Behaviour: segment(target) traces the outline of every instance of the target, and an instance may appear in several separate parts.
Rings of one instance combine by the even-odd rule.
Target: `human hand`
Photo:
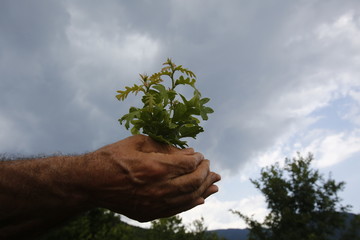
[[[209,171],[209,161],[204,159],[203,155],[191,149],[180,149],[156,142],[149,137],[141,135],[136,135],[106,146],[94,152],[89,154],[90,158],[87,163],[88,179],[84,182],[90,205],[94,207],[104,207],[142,222],[149,221],[158,218],[171,216],[190,209],[204,202],[207,197],[218,191],[217,186],[213,184],[220,180],[220,175]]]

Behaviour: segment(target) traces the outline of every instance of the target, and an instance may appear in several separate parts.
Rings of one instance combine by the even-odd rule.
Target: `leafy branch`
[[[196,75],[191,71],[181,66],[177,66],[168,58],[160,72],[155,73],[150,76],[140,73],[141,85],[134,84],[132,87],[125,87],[125,90],[119,90],[116,96],[118,100],[123,101],[127,98],[130,93],[136,95],[141,92],[143,95],[141,99],[143,108],[131,107],[128,113],[123,116],[119,119],[120,124],[124,124],[127,130],[132,124],[131,131],[132,134],[138,134],[141,132],[148,135],[158,141],[183,148],[187,146],[186,141],[180,139],[188,137],[196,138],[197,134],[205,130],[199,125],[200,121],[198,115],[203,120],[208,120],[208,114],[213,113],[213,109],[204,105],[211,100],[208,98],[201,98],[201,94],[195,86],[196,80]],[[180,85],[188,85],[194,90],[192,98],[188,99],[180,93],[176,92],[175,88]],[[165,78],[171,80],[171,87],[166,87],[163,83]]]

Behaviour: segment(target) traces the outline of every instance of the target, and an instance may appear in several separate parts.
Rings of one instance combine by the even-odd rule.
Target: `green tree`
[[[151,233],[150,231],[151,240],[167,239],[176,240],[187,239],[187,235],[185,226],[182,222],[182,218],[180,216],[176,215],[168,218],[162,218],[151,222]]]
[[[218,237],[217,233],[209,233],[206,228],[204,224],[204,219],[202,218],[198,220],[193,221],[190,227],[186,227],[182,222],[182,218],[178,215],[167,218],[164,218],[152,221],[151,225],[150,240],[185,240],[183,239],[190,240],[224,240]]]
[[[298,154],[298,156],[292,159],[286,159],[284,167],[280,167],[279,162],[273,165],[262,169],[260,179],[250,181],[264,194],[269,212],[263,222],[259,222],[245,215],[238,211],[232,211],[245,221],[250,227],[249,239],[258,239],[262,240],[269,239],[283,240],[288,239],[295,240],[299,239],[320,240],[330,239],[336,230],[344,228],[345,214],[342,213],[349,210],[350,206],[343,206],[339,197],[338,192],[344,189],[345,182],[337,182],[330,177],[327,179],[317,170],[311,168],[311,164],[314,158],[311,153],[305,158]]]
[[[341,240],[360,240],[360,215],[358,214],[359,215],[354,215],[350,221],[344,234],[342,235]]]
[[[120,217],[116,214],[108,210],[97,208],[89,211],[68,222],[65,225],[55,229],[39,239],[42,240],[121,240],[184,240],[223,240],[218,237],[216,233],[209,233],[204,225],[204,219],[196,220],[191,224],[189,228],[182,223],[182,219],[178,215],[173,217],[160,219],[152,221],[150,229],[141,228],[127,224],[121,221]]]
[[[121,221],[119,216],[108,210],[98,208],[89,211],[81,215],[75,219],[67,223],[63,226],[53,230],[41,238],[41,240],[106,240],[113,240],[117,239],[128,240],[133,240],[142,239],[146,235],[144,232],[145,230],[128,225]]]
[[[220,238],[215,232],[210,232],[206,231],[208,230],[204,223],[204,218],[202,217],[199,219],[195,220],[192,222],[190,234],[191,234],[191,238],[188,239],[195,240],[225,240],[224,238]]]

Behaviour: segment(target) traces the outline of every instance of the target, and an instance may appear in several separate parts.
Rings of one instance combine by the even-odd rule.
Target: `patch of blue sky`
[[[311,114],[310,117],[314,117],[318,119],[311,126],[312,129],[320,129],[338,132],[349,131],[353,130],[356,126],[352,120],[347,118],[346,117],[355,103],[354,99],[347,95],[342,97],[341,97],[334,100],[324,107],[318,109]]]
[[[341,181],[345,182],[345,186],[344,190],[339,193],[340,198],[344,199],[343,203],[344,205],[349,204],[352,206],[351,212],[356,213],[360,213],[360,196],[358,190],[358,184],[360,164],[360,151],[346,160],[339,164],[321,169],[321,173],[323,173],[326,179],[330,173],[332,175],[330,176],[338,182],[342,182]]]
[[[343,95],[335,99],[325,106],[314,111],[307,117],[317,119],[315,121],[303,129],[296,131],[283,142],[281,148],[281,153],[287,157],[295,157],[297,151],[304,155],[305,155],[309,152],[304,152],[307,146],[314,141],[323,139],[327,134],[348,133],[355,131],[358,127],[351,117],[349,117],[350,113],[358,103],[357,104],[356,100],[349,95]],[[317,149],[313,149],[310,151],[314,151]]]

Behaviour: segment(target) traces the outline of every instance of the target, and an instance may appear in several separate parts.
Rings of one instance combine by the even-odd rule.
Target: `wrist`
[[[87,203],[87,196],[83,186],[81,184],[81,176],[83,155],[79,155],[77,156],[57,156],[44,159],[39,163],[39,170],[43,172],[42,174],[45,192],[49,195],[48,201],[51,203],[53,201],[55,206],[59,204],[59,209],[61,209],[77,212],[85,211],[91,208]]]
[[[89,210],[94,207],[91,203],[91,195],[89,190],[91,187],[90,185],[91,181],[96,181],[89,170],[91,164],[91,160],[93,156],[90,154],[82,154],[84,155],[70,156],[63,159],[64,163],[60,171],[58,171],[58,176],[51,176],[54,178],[59,178],[60,182],[61,190],[59,195],[69,207],[75,210],[80,211],[85,211]]]
[[[78,160],[80,165],[77,169],[81,169],[78,175],[80,176],[78,183],[79,185],[80,195],[84,205],[90,208],[95,208],[99,207],[117,211],[118,212],[122,212],[121,206],[129,206],[127,204],[132,197],[131,193],[133,192],[135,188],[131,171],[125,163],[124,164],[123,157],[127,158],[121,154],[114,156],[113,152],[107,148],[103,148],[94,152],[79,156]]]

